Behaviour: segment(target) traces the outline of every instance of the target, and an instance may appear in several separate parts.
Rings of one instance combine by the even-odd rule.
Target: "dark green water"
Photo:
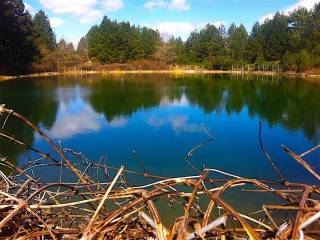
[[[213,134],[214,140],[195,152],[191,159],[197,167],[205,166],[222,170],[245,177],[278,180],[277,176],[260,151],[258,139],[259,119],[263,125],[263,138],[265,147],[287,179],[297,182],[314,182],[313,177],[281,150],[280,145],[284,144],[298,153],[302,152],[320,142],[320,84],[294,79],[260,76],[198,75],[179,76],[161,75],[130,75],[118,77],[102,76],[39,78],[0,82],[0,102],[28,117],[56,141],[60,140],[62,145],[83,153],[89,158],[97,161],[102,154],[106,156],[110,165],[117,166],[124,165],[128,169],[143,171],[133,153],[143,162],[147,171],[153,174],[168,176],[179,176],[196,174],[185,162],[184,157],[188,151],[207,137],[203,129],[202,124]],[[50,149],[42,139],[28,128],[9,119],[7,128],[30,145],[46,152]],[[8,144],[6,140],[0,138],[0,154],[5,155],[13,162],[22,165],[35,158],[34,154],[12,144]],[[57,178],[57,173],[48,169],[43,169],[37,173],[45,180]],[[319,164],[320,155],[318,151],[307,158],[311,165]],[[212,177],[222,177],[213,173]]]

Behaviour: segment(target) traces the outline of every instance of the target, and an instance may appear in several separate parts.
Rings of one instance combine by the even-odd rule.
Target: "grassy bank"
[[[2,81],[20,78],[39,77],[46,77],[64,75],[75,75],[75,76],[99,74],[105,75],[128,74],[234,74],[238,75],[245,74],[262,75],[271,76],[278,75],[283,76],[304,78],[315,79],[320,79],[320,72],[305,72],[301,73],[291,72],[283,72],[261,71],[243,71],[221,70],[196,70],[174,69],[168,70],[121,70],[99,71],[81,71],[79,70],[75,71],[53,72],[36,73],[30,74],[20,75],[4,76],[0,75],[0,81]]]

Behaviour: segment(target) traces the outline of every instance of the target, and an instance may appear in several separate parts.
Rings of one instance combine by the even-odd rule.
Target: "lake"
[[[227,75],[130,75],[108,76],[93,75],[84,77],[64,76],[45,78],[23,79],[0,82],[0,102],[29,118],[60,145],[84,154],[91,160],[98,161],[103,154],[111,166],[123,165],[128,169],[143,172],[141,162],[148,173],[166,176],[179,176],[194,175],[195,171],[184,160],[188,151],[208,138],[206,130],[213,135],[213,140],[195,151],[190,159],[197,168],[204,166],[221,170],[244,177],[275,180],[280,179],[260,150],[258,134],[260,120],[262,124],[262,139],[265,148],[287,180],[310,183],[315,179],[281,149],[280,145],[284,144],[299,154],[320,143],[320,83],[298,79],[269,76]],[[9,119],[6,129],[30,145],[45,152],[52,152],[48,145],[36,134],[19,122]],[[0,154],[7,156],[13,162],[22,166],[30,159],[36,159],[36,154],[25,150],[0,138]],[[49,181],[57,178],[57,173],[47,168],[37,172],[44,181]],[[306,158],[312,166],[319,164],[320,154],[318,150]],[[140,184],[144,181],[133,178],[133,184]],[[211,176],[221,178],[218,173]],[[230,201],[236,201],[231,196]]]

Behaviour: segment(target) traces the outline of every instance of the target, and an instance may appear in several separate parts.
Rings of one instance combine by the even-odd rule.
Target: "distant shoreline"
[[[279,76],[296,77],[320,80],[320,74],[306,73],[284,72],[260,71],[243,71],[221,70],[192,70],[174,69],[169,70],[122,70],[100,71],[75,71],[53,72],[36,73],[30,74],[20,75],[6,76],[0,75],[0,81],[12,80],[13,79],[35,77],[48,77],[52,76],[73,75],[77,76],[80,75],[93,75],[97,74],[108,75],[137,74],[173,74],[177,75],[190,74],[234,74],[239,75],[245,74],[273,76],[277,75]]]

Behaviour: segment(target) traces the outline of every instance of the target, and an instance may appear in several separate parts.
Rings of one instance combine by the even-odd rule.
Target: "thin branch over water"
[[[21,146],[33,151],[40,156],[21,167],[13,165],[6,157],[0,155],[1,170],[0,175],[0,239],[164,239],[274,239],[320,239],[320,197],[319,174],[301,158],[319,149],[315,147],[299,155],[283,146],[284,150],[317,180],[317,184],[294,183],[281,178],[280,182],[247,178],[213,168],[203,168],[198,175],[192,176],[168,177],[152,175],[144,170],[143,173],[130,170],[123,167],[113,167],[101,158],[98,163],[88,159],[82,154],[55,144],[46,134],[40,134],[50,144],[62,161],[49,157],[41,151],[19,142]],[[274,195],[279,203],[269,204],[267,200],[253,212],[241,212],[224,198],[224,192],[233,192],[236,199],[239,187],[243,188],[243,194],[248,194],[248,204],[256,201],[249,194],[253,192],[262,196]],[[38,168],[50,168],[52,172],[58,172],[59,182],[45,182],[36,176]],[[40,131],[33,123],[21,115],[1,105],[0,114],[11,112],[10,118],[15,117],[36,131]],[[144,179],[149,182],[139,186],[129,187],[125,173]],[[185,159],[212,139],[212,135],[204,128],[209,138],[189,151]],[[170,215],[169,210],[176,214],[170,226],[163,220],[166,215]],[[62,176],[64,172],[72,173],[74,180],[66,182]],[[268,160],[273,162],[261,143],[261,126],[259,132],[261,148]],[[224,179],[210,178],[212,172],[223,175]],[[3,128],[1,137],[8,140],[10,135]],[[184,210],[182,216],[177,215],[179,211],[175,212],[175,207]],[[159,201],[168,205],[164,212]],[[200,205],[200,199],[209,199]],[[99,176],[99,172],[103,172],[103,177]],[[211,183],[215,183],[215,187],[211,188]]]

